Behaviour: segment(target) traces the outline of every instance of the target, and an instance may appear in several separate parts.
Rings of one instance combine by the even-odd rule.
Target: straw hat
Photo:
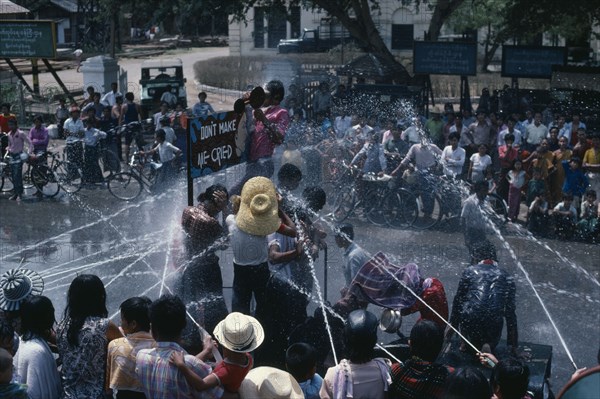
[[[264,330],[260,323],[254,318],[238,312],[232,312],[225,319],[218,323],[213,332],[214,335],[222,346],[232,351],[241,353],[250,352],[260,346],[264,339]]]
[[[243,381],[238,392],[241,399],[303,399],[304,395],[297,381],[288,372],[278,369],[270,367],[258,367],[251,370]]]
[[[29,295],[41,295],[45,284],[39,274],[31,270],[25,269],[11,269],[4,273],[0,278],[0,309],[7,311],[15,311],[19,309],[21,301]]]
[[[240,208],[235,218],[237,226],[240,230],[252,235],[265,236],[275,232],[280,227],[280,220],[278,214],[278,203],[275,188],[270,179],[263,177],[254,177],[246,182],[242,188]]]

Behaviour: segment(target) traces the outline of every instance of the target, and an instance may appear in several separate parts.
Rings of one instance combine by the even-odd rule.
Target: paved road
[[[186,88],[188,96],[188,104],[192,105],[197,102],[198,88],[196,84],[193,66],[196,61],[219,57],[228,56],[230,50],[226,47],[205,48],[197,48],[170,50],[161,55],[152,57],[151,59],[167,59],[179,58],[182,60],[184,68],[184,75],[187,80]],[[143,61],[151,58],[123,58],[118,60],[119,65],[127,72],[128,80],[128,91],[133,91],[137,99],[139,95],[139,82],[141,75],[140,66]],[[208,100],[216,110],[229,110],[233,109],[233,102],[239,97],[225,95],[223,90],[209,90],[209,96]],[[74,68],[58,71],[58,75],[68,88],[74,90],[78,90],[82,88],[83,84],[83,73],[77,73]],[[58,85],[50,73],[43,73],[39,75],[40,83],[40,87],[42,91],[48,87],[58,87]],[[29,84],[32,85],[32,75],[26,75],[25,77]]]
[[[28,196],[19,204],[0,195],[0,272],[22,264],[41,273],[45,281],[44,294],[53,299],[59,320],[64,309],[66,291],[71,280],[79,273],[93,273],[99,275],[107,286],[108,308],[111,315],[118,315],[119,304],[130,296],[142,294],[155,298],[173,287],[176,249],[180,248],[180,217],[185,204],[185,188],[180,186],[159,198],[144,194],[137,202],[127,203],[116,200],[103,188],[85,189],[71,198],[63,194],[54,199],[38,200]],[[600,324],[599,247],[573,242],[548,241],[536,242],[531,239],[517,236],[515,229],[502,230],[508,244],[524,267],[560,331],[578,366],[593,366],[598,348],[598,328]],[[382,250],[397,259],[398,264],[417,262],[425,276],[435,276],[445,284],[448,297],[452,300],[467,259],[461,234],[444,230],[428,231],[398,230],[377,227],[352,219],[356,226],[356,241],[372,254]],[[561,387],[573,371],[566,353],[526,278],[500,240],[494,239],[500,249],[500,264],[517,277],[517,299],[520,340],[551,345],[554,349],[552,381],[556,387]],[[342,253],[335,245],[329,234],[328,299],[334,303],[343,284],[341,269]],[[219,253],[225,286],[231,286],[233,274],[231,252],[226,250]],[[241,171],[231,170],[216,179],[229,187],[239,179]],[[316,273],[323,288],[323,257],[316,262]],[[405,317],[402,330],[407,335],[416,317]],[[390,342],[396,336],[380,332],[380,340]],[[230,305],[230,289],[224,290]],[[210,181],[196,183],[206,188]],[[373,311],[378,315],[381,309],[374,307]]]

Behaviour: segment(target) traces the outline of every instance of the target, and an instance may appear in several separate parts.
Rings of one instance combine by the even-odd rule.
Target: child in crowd
[[[166,140],[166,133],[164,129],[160,129],[155,133],[157,144],[154,148],[145,153],[149,155],[158,153],[162,164],[158,178],[157,184],[164,185],[175,175],[176,171],[174,162],[175,158],[181,154],[181,150]],[[140,155],[144,155],[144,151],[140,151]]]
[[[286,352],[286,368],[299,384],[306,399],[320,399],[319,392],[323,383],[323,379],[320,375],[316,373],[317,361],[315,348],[309,344],[301,342],[290,345]]]
[[[587,177],[581,168],[581,159],[577,157],[574,157],[569,160],[562,161],[562,166],[565,172],[565,178],[562,189],[563,193],[571,193],[573,196],[573,204],[575,208],[579,207],[580,201],[584,194],[589,184],[588,178]]]
[[[534,168],[532,174],[532,179],[528,183],[527,198],[526,200],[527,206],[530,206],[534,199],[540,195],[541,192],[545,194],[547,190],[545,181],[542,178],[542,174],[540,168]]]
[[[126,337],[111,341],[108,346],[107,365],[107,373],[109,388],[116,392],[115,399],[140,399],[145,398],[144,390],[135,372],[137,352],[141,349],[153,348],[156,344],[150,333],[149,309],[152,301],[146,297],[132,297],[120,304],[121,316],[121,328]]]
[[[522,169],[522,162],[519,160],[514,160],[512,169],[508,172],[507,177],[509,183],[508,204],[509,208],[508,215],[509,219],[514,223],[518,218],[520,206],[521,189],[525,183],[525,173]]]
[[[597,200],[597,194],[595,190],[589,189],[586,193],[585,200],[581,205],[580,220],[577,224],[577,231],[580,238],[586,241],[597,241],[600,235],[600,224],[597,222],[600,217],[600,204]]]
[[[555,232],[558,237],[564,239],[570,239],[573,235],[577,219],[577,211],[573,204],[573,195],[566,193],[563,196],[563,201],[559,203],[554,207],[552,215],[553,215],[555,227]]]
[[[223,360],[218,363],[210,374],[203,378],[194,373],[185,363],[183,353],[175,352],[171,354],[170,360],[184,375],[189,385],[198,391],[202,391],[219,386],[225,391],[222,397],[236,397],[242,382],[253,366],[253,360],[250,353],[260,346],[264,339],[264,330],[258,321],[252,317],[234,311],[218,324],[213,333],[223,349]],[[211,340],[205,340],[205,344],[212,344]]]
[[[548,203],[546,200],[546,192],[540,192],[534,199],[529,207],[528,214],[528,223],[527,227],[532,234],[536,234],[545,235],[548,230],[549,222],[550,222],[548,214]]]
[[[27,386],[19,383],[11,382],[13,378],[13,359],[11,354],[4,348],[0,348],[0,398],[23,399],[28,399]]]
[[[487,147],[485,144],[481,144],[478,148],[478,153],[473,154],[470,158],[470,165],[468,173],[468,177],[472,182],[483,181],[485,178],[485,172],[492,164],[491,156],[487,155]]]

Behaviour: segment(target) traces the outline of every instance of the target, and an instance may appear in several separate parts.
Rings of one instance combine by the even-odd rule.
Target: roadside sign
[[[246,137],[245,130],[239,124],[241,116],[233,111],[212,114],[204,117],[197,117],[188,120],[189,154],[191,162],[191,177],[194,178],[210,174],[238,164],[246,159]]]
[[[43,58],[47,59],[56,57],[56,32],[54,22],[46,20],[0,20],[0,58]]]
[[[552,75],[552,65],[558,65],[562,66],[566,64],[567,58],[567,51],[566,47],[537,46],[508,46],[504,45],[502,49],[502,63],[501,76],[505,77],[520,78],[534,78],[551,79]]]
[[[434,74],[468,76],[475,76],[477,73],[477,43],[448,42],[439,42],[415,41],[413,49],[414,70],[415,74],[420,74],[427,75]]]

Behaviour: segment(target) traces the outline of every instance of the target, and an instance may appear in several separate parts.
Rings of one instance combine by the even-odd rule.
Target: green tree
[[[322,9],[335,18],[345,27],[360,47],[366,51],[379,54],[393,61],[393,56],[383,40],[372,17],[373,13],[380,12],[380,2],[375,0],[292,0],[286,4],[290,7],[299,5],[309,9]],[[438,0],[434,5],[426,0],[397,0],[404,5],[410,5],[418,9],[421,4],[428,4],[433,12],[429,27],[428,38],[436,41],[443,25],[457,8],[462,4],[465,0]],[[284,0],[243,0],[236,2],[229,2],[230,11],[237,20],[245,21],[248,10],[255,6],[286,6]]]
[[[552,33],[577,43],[587,43],[594,33],[594,28],[600,24],[600,0],[572,0],[567,2],[563,0],[474,0],[461,5],[448,21],[448,25],[458,32],[468,29],[484,29],[483,37],[480,42],[485,48],[482,70],[486,71],[489,64],[500,46],[505,43],[509,42],[525,44],[542,33]]]

